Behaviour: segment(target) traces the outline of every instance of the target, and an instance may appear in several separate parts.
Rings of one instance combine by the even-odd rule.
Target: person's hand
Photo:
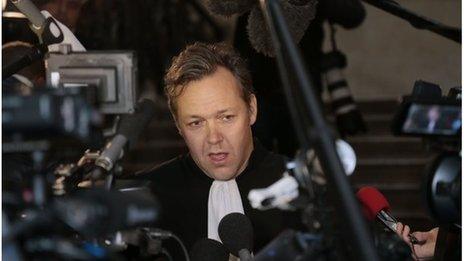
[[[396,233],[411,247],[412,253],[412,257],[416,260],[431,260],[434,255],[435,246],[438,233],[438,228],[435,228],[429,231],[425,232],[415,232],[411,234],[420,242],[417,244],[412,244],[409,236],[410,230],[409,225],[404,225],[398,221],[397,225],[397,229]]]

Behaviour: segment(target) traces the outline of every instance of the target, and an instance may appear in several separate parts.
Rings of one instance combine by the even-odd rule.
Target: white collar
[[[237,212],[244,214],[243,206],[239,190],[235,179],[226,181],[222,181],[214,180],[210,188],[208,202],[208,238],[216,240],[222,242],[219,237],[218,232],[218,228],[219,224],[223,217],[230,213]]]

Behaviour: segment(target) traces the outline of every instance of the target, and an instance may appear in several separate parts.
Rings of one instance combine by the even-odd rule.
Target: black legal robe
[[[149,186],[161,204],[162,210],[159,227],[173,232],[180,237],[189,251],[194,243],[199,239],[207,237],[208,201],[210,187],[213,181],[195,163],[189,153],[164,163],[149,170],[138,173],[138,177],[149,181]],[[301,220],[299,212],[290,212],[274,209],[263,211],[257,210],[252,208],[247,198],[248,194],[251,189],[267,187],[280,179],[285,169],[286,157],[267,151],[259,142],[255,141],[253,151],[246,169],[236,178],[245,214],[251,221],[254,231],[254,252],[256,253],[286,228],[302,229]]]

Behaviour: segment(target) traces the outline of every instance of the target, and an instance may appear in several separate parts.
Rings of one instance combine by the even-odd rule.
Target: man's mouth
[[[213,163],[217,163],[216,164],[225,162],[226,158],[227,160],[228,153],[222,152],[220,153],[209,153],[208,156]]]

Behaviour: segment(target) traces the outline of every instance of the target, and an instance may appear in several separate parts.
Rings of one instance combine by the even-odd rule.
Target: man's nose
[[[220,128],[215,123],[211,123],[209,124],[208,125],[208,131],[207,142],[210,144],[215,144],[220,143],[223,139],[223,137]]]

